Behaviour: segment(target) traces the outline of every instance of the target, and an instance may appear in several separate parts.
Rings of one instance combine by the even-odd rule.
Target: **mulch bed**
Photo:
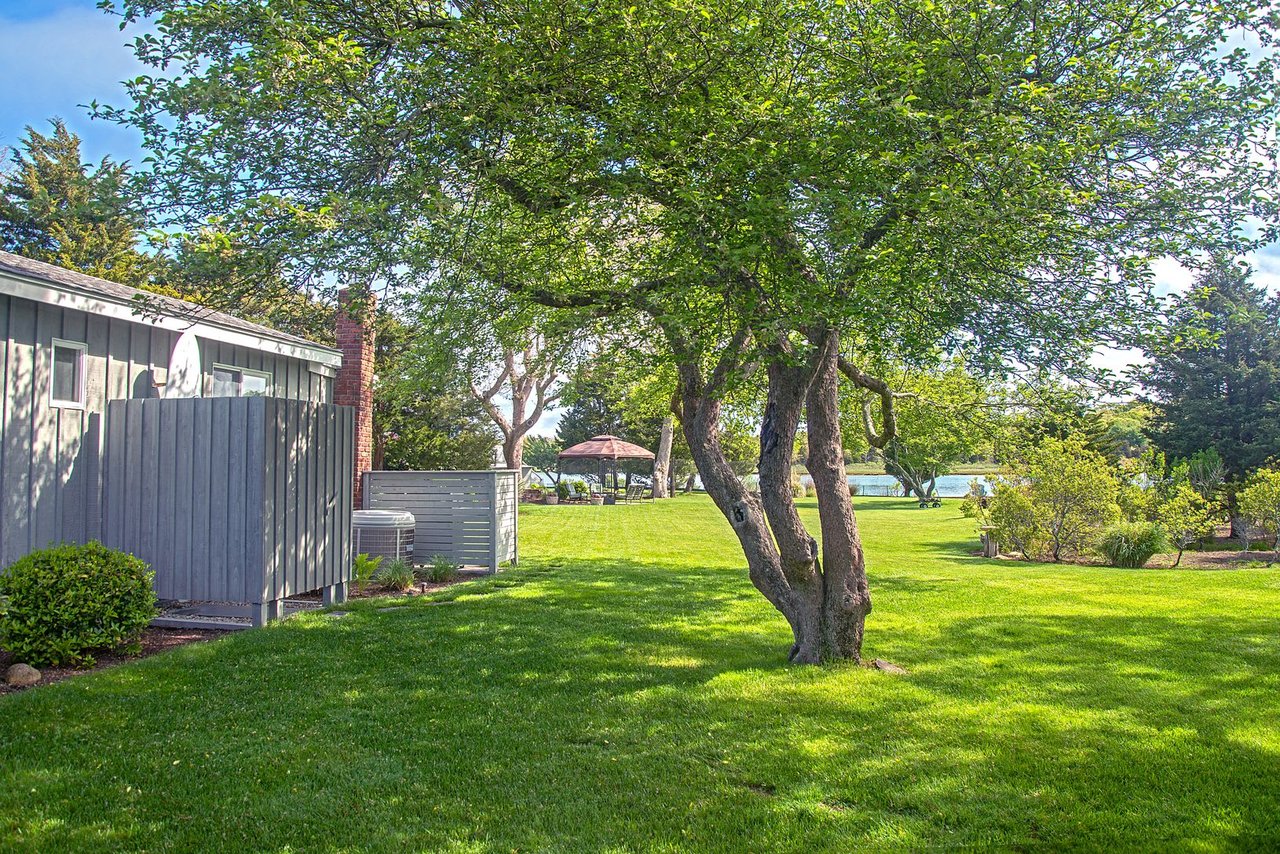
[[[349,583],[347,589],[347,600],[364,599],[383,597],[407,597],[427,595],[464,581],[473,580],[474,576],[462,574],[447,582],[415,582],[409,591],[401,592],[393,591],[373,581],[367,582],[361,591],[355,582]],[[319,590],[308,593],[289,597],[291,600],[317,602],[322,598]]]
[[[58,667],[40,667],[41,679],[37,686],[104,669],[152,655],[175,647],[217,639],[225,635],[226,631],[163,628],[149,627],[142,634],[142,651],[136,655],[105,653],[96,657],[96,663],[90,668]],[[3,672],[16,661],[10,652],[0,649],[0,694],[11,693],[27,689],[21,687],[11,686],[3,681]]]
[[[1275,553],[1269,549],[1265,551],[1254,549],[1246,553],[1238,550],[1186,550],[1177,569],[1225,570],[1247,568],[1261,564],[1271,564]],[[1142,569],[1171,569],[1177,557],[1176,553],[1154,555]],[[1061,563],[1088,566],[1106,566],[1105,558],[1097,555],[1063,557]],[[1023,562],[1019,556],[1002,554],[997,559],[1014,563]],[[975,556],[983,556],[979,548],[970,553]],[[1048,562],[1047,558],[1036,562]]]

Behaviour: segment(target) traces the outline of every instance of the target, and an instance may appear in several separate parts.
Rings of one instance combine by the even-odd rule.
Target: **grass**
[[[1220,850],[1280,846],[1280,647],[1276,644],[1280,578],[1276,570],[1131,570],[982,561],[969,555],[977,539],[953,507],[923,511],[900,499],[857,499],[876,601],[865,651],[907,667],[906,677],[853,666],[787,667],[785,624],[747,583],[730,531],[704,496],[686,496],[651,506],[529,507],[522,515],[522,568],[439,594],[450,604],[358,602],[346,617],[312,615],[0,699],[0,846],[16,849],[586,851],[840,851],[926,848]]]

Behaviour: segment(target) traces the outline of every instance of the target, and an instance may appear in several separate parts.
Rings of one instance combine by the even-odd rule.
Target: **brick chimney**
[[[359,510],[362,506],[362,473],[371,469],[373,445],[373,387],[375,334],[371,323],[376,302],[376,296],[358,290],[353,294],[349,288],[339,291],[339,307],[336,320],[336,336],[338,349],[342,351],[342,364],[338,371],[334,388],[334,404],[355,407],[355,429],[353,507]],[[352,301],[359,301],[355,315],[347,310]]]

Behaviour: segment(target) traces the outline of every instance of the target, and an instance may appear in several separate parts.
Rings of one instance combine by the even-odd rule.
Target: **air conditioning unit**
[[[357,510],[352,513],[352,520],[355,554],[367,554],[373,556],[381,556],[388,560],[401,560],[413,564],[414,543],[416,521],[414,515],[405,511],[383,510]]]

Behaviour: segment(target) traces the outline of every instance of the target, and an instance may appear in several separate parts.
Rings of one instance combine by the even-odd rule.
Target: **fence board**
[[[220,600],[261,606],[295,594],[346,583],[350,570],[350,512],[340,512],[352,477],[352,409],[325,404],[264,398],[148,399],[109,402],[105,426],[103,539],[108,545],[135,553],[152,565],[160,598],[197,601]]]
[[[501,565],[517,560],[517,505],[513,499],[518,493],[518,473],[509,469],[466,472],[366,472],[363,476],[364,509],[406,510],[415,516],[415,560],[424,561],[437,553],[459,563],[484,566],[495,573]]]

